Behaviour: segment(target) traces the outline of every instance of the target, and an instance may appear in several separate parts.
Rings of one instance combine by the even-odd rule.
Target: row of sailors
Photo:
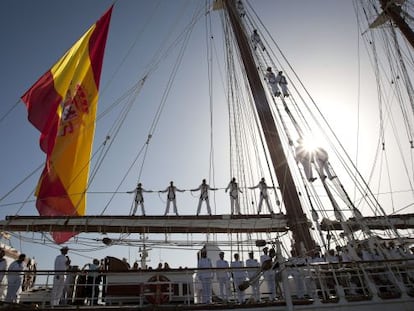
[[[239,200],[239,193],[243,193],[235,179],[237,178],[232,178],[224,192],[229,192],[231,207],[231,214],[237,214],[241,215]],[[199,202],[197,210],[197,216],[200,215],[202,203],[206,202],[207,211],[210,216],[212,215],[209,200],[209,191],[215,191],[219,188],[212,188],[207,184],[204,178],[198,188],[192,189],[189,191],[200,191]],[[258,210],[257,214],[260,214],[263,202],[265,202],[270,214],[274,213],[269,201],[268,189],[273,189],[276,187],[268,187],[263,177],[256,186],[248,187],[248,189],[260,189],[260,197],[258,205]],[[186,190],[177,189],[172,180],[169,185],[165,190],[157,191],[160,193],[167,193],[166,209],[164,215],[165,217],[169,212],[171,203],[172,203],[175,215],[179,216],[177,209],[176,198],[176,192],[185,192]],[[138,206],[141,206],[142,215],[145,216],[144,201],[143,192],[155,192],[151,190],[146,190],[142,187],[142,183],[138,183],[137,187],[133,190],[126,192],[129,193],[135,193],[135,202],[132,214],[135,215],[137,211]],[[277,205],[281,205],[278,199],[276,201]]]

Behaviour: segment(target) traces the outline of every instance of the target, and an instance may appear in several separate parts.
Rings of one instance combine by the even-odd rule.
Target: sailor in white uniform
[[[214,190],[218,190],[216,188],[212,188],[207,184],[205,178],[204,180],[203,178],[202,183],[198,188],[190,190],[193,191],[200,191],[200,195],[199,202],[197,210],[197,216],[198,216],[201,210],[201,206],[203,201],[206,201],[207,211],[210,216],[212,215],[209,200],[209,190],[216,191]]]
[[[230,283],[230,275],[228,271],[217,271],[216,273],[216,277],[219,284],[219,286],[220,296],[223,300],[228,301],[231,294]],[[220,252],[219,255],[220,259],[216,261],[216,268],[223,268],[227,269],[229,268],[229,264],[227,260],[224,260],[224,252]]]
[[[202,303],[207,304],[213,303],[212,302],[212,289],[211,285],[213,276],[212,270],[199,270],[197,274],[197,275],[200,280],[202,287]],[[203,248],[200,253],[201,258],[199,259],[198,264],[198,268],[200,269],[204,269],[206,268],[211,269],[212,265],[210,260],[207,256],[207,251]]]
[[[284,76],[282,71],[279,71],[277,77],[276,76],[276,81],[279,85],[282,91],[282,93],[284,97],[288,97],[289,95],[288,89],[287,87],[288,83],[286,77]]]
[[[301,163],[304,169],[304,172],[306,177],[309,182],[313,182],[317,179],[313,177],[313,173],[311,164],[313,160],[313,156],[311,151],[304,146],[303,139],[300,138],[297,140],[298,144],[295,149],[295,153],[296,161]]]
[[[164,215],[165,217],[169,212],[170,204],[172,201],[173,205],[174,211],[177,216],[179,216],[177,209],[176,202],[176,192],[185,192],[185,190],[181,190],[176,187],[173,185],[173,181],[171,181],[169,186],[164,190],[162,191],[158,191],[161,193],[167,193],[167,198],[166,209]]]
[[[329,168],[329,163],[328,161],[329,157],[327,151],[321,147],[319,147],[314,150],[314,156],[315,164],[316,162],[318,168],[318,172],[322,179],[323,180],[327,177],[331,180],[336,177],[331,173],[331,172]]]
[[[11,263],[8,269],[7,276],[7,280],[8,284],[7,293],[5,301],[11,303],[17,303],[17,296],[22,284],[23,278],[24,263],[23,263],[26,257],[25,254],[20,254],[17,260]]]
[[[254,189],[259,188],[260,190],[260,197],[258,205],[258,212],[256,213],[260,214],[262,206],[263,200],[265,201],[270,214],[272,214],[274,213],[272,208],[270,205],[269,201],[269,197],[267,189],[271,189],[275,187],[268,187],[265,181],[265,178],[262,178],[260,182],[255,186],[248,188],[250,189]],[[280,204],[280,202],[278,201],[276,202]]]
[[[244,303],[245,295],[244,291],[240,290],[239,287],[246,279],[246,271],[243,269],[232,270],[233,275],[233,279],[234,285],[237,295],[238,302],[241,304]],[[244,266],[243,262],[239,260],[239,254],[235,252],[234,257],[234,261],[232,261],[230,265],[232,269],[233,268],[243,268]]]
[[[60,251],[62,253],[55,258],[54,266],[55,274],[53,280],[53,286],[51,296],[51,306],[58,306],[62,297],[65,286],[65,280],[66,272],[68,265],[67,266],[68,261],[68,257],[66,256],[68,252],[68,247],[62,247]]]
[[[251,39],[253,46],[254,50],[256,50],[257,46],[261,46],[259,47],[264,51],[265,51],[265,47],[261,39],[259,34],[258,34],[256,29],[254,29],[252,35],[251,34]]]
[[[0,248],[0,300],[3,300],[5,295],[5,291],[6,287],[5,280],[4,275],[5,277],[5,272],[7,269],[7,262],[5,258],[4,259],[5,253],[4,249]]]
[[[253,267],[258,269],[249,269],[247,273],[248,273],[248,277],[251,283],[252,287],[253,296],[256,302],[260,302],[260,289],[259,278],[255,278],[257,279],[253,281],[251,280],[256,277],[259,270],[260,265],[256,259],[254,259],[254,255],[253,251],[249,251],[249,257],[246,261],[246,267],[253,268]]]
[[[273,269],[268,269],[270,270],[266,270],[263,274],[264,276],[264,280],[265,280],[267,284],[268,290],[270,292],[270,296],[269,298],[272,302],[276,297],[275,277],[275,274]],[[263,248],[263,254],[260,258],[260,263],[263,267],[263,263],[269,260],[271,260],[271,258],[268,254],[268,247],[264,247],[266,248]]]
[[[272,90],[273,95],[277,97],[279,97],[281,93],[280,92],[277,81],[276,76],[272,70],[272,68],[270,67],[268,67],[265,74],[265,80],[267,80]]]
[[[235,178],[232,178],[232,179],[225,190],[226,193],[229,189],[230,190],[229,195],[230,193],[231,209],[231,214],[233,215],[235,211],[238,214],[241,214],[240,210],[239,199],[238,194],[243,192],[239,189],[239,188]]]
[[[145,216],[144,202],[143,193],[146,192],[148,193],[153,191],[149,190],[145,190],[143,187],[142,189],[142,183],[138,183],[137,187],[134,190],[126,192],[129,193],[135,193],[135,197],[134,202],[135,200],[134,208],[132,214],[133,215],[135,215],[137,210],[138,205],[142,205],[141,206],[142,215]]]

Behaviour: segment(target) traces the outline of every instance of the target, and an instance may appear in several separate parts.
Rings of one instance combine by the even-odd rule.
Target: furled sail
[[[47,155],[45,167],[39,180],[36,191],[37,200],[36,206],[41,216],[74,216],[85,215],[86,209],[86,188],[88,183],[89,165],[95,126],[99,84],[104,52],[112,10],[113,6],[71,47],[62,58],[35,83],[21,98],[27,107],[29,121],[41,132],[40,141],[40,147]],[[55,243],[63,243],[77,233],[71,232],[52,233]]]

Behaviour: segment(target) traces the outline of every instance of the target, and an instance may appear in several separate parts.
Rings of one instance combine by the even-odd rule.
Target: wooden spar
[[[395,24],[400,30],[407,40],[411,45],[414,49],[414,33],[413,31],[405,21],[401,14],[400,14],[402,10],[401,9],[395,2],[395,0],[379,0],[381,7],[383,11]]]
[[[272,215],[241,215],[187,216],[94,216],[58,216],[54,217],[40,216],[7,216],[5,220],[0,221],[0,231],[29,232],[69,232],[67,231],[90,233],[94,232],[107,233],[227,233],[282,232],[287,232],[287,223],[286,216],[282,214],[274,214]]]
[[[235,0],[224,0],[235,37],[237,42],[256,107],[272,162],[280,188],[281,193],[285,204],[289,227],[294,239],[294,248],[300,255],[302,242],[306,252],[311,252],[315,247],[315,242],[310,234],[308,220],[302,209],[301,203],[290,170],[282,145],[281,140],[274,121],[272,115],[262,82],[263,78],[259,75],[251,50],[248,39],[242,28],[239,15],[235,6]]]

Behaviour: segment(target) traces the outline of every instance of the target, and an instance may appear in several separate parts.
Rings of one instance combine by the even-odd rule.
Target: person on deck
[[[270,214],[272,214],[274,213],[272,207],[270,206],[268,193],[267,189],[271,189],[275,187],[268,187],[265,181],[265,178],[262,178],[260,182],[255,186],[251,187],[248,188],[250,189],[254,189],[259,188],[260,190],[260,197],[258,206],[258,210],[257,214],[260,214],[263,201],[264,199],[265,201]],[[279,205],[280,203],[277,199],[277,204]]]
[[[7,268],[7,262],[5,258],[4,259],[5,254],[5,250],[2,248],[0,248],[0,300],[3,300],[5,295],[5,291],[6,287],[5,280],[4,276],[5,276]]]
[[[223,300],[228,301],[231,294],[230,283],[230,276],[228,271],[217,271],[216,273],[216,277],[219,284],[220,296]],[[229,268],[229,264],[227,260],[224,260],[224,252],[220,252],[219,255],[220,259],[216,261],[216,268],[220,268],[227,269]]]
[[[207,211],[210,216],[212,215],[209,200],[208,191],[210,190],[214,191],[218,189],[214,188],[212,188],[207,184],[205,178],[204,180],[203,178],[202,183],[199,187],[195,189],[191,189],[190,191],[196,191],[200,190],[200,195],[199,202],[197,210],[197,216],[198,216],[201,210],[201,206],[203,201],[206,201]]]
[[[99,273],[101,269],[100,262],[99,260],[95,258],[91,263],[86,264],[82,269],[87,271],[87,282],[86,295],[90,306],[95,306],[98,304],[99,290],[99,286],[101,278],[100,277]]]
[[[231,205],[231,214],[232,216],[235,212],[240,215],[241,215],[240,208],[239,199],[238,195],[240,191],[241,194],[243,192],[239,189],[238,184],[236,181],[236,178],[233,177],[232,179],[225,190],[226,193],[229,190]],[[234,209],[235,207],[235,211]]]
[[[212,288],[211,286],[213,275],[211,270],[199,270],[197,274],[202,286],[202,303],[207,304],[213,303],[212,302]],[[202,249],[200,253],[201,258],[199,259],[198,264],[198,268],[201,269],[211,269],[212,267],[211,260],[207,257],[207,253],[206,249]]]
[[[273,95],[277,97],[279,97],[281,93],[280,92],[277,81],[276,76],[272,70],[272,68],[270,67],[268,67],[265,74],[265,80],[267,80],[272,90]]]
[[[264,272],[264,280],[265,280],[267,284],[268,290],[270,294],[269,300],[271,301],[275,299],[276,298],[276,294],[275,277],[274,270],[270,269],[269,269]],[[263,266],[264,262],[269,261],[273,260],[272,259],[268,254],[268,247],[264,247],[262,251],[263,251],[263,253],[260,258],[260,263],[263,268]]]
[[[257,277],[257,275],[260,270],[258,269],[249,269],[247,273],[248,273],[248,277],[251,283],[252,287],[253,299],[254,297],[256,303],[260,301],[260,288],[259,279],[261,279]],[[246,261],[246,267],[253,268],[258,268],[261,266],[260,265],[256,259],[254,259],[254,255],[253,251],[248,252],[249,257]]]
[[[17,303],[17,299],[18,293],[21,287],[23,279],[23,274],[22,272],[24,268],[24,264],[23,263],[26,257],[26,255],[24,254],[20,254],[18,258],[18,259],[11,263],[8,269],[7,276],[7,280],[8,284],[7,293],[5,300],[6,302],[13,303]]]
[[[313,160],[313,156],[311,151],[307,148],[304,145],[303,139],[300,138],[297,140],[298,144],[295,149],[295,155],[297,163],[301,163],[304,169],[304,172],[306,177],[309,182],[313,182],[317,179],[313,177],[312,166],[311,168],[311,163]]]
[[[317,163],[318,172],[322,180],[323,180],[327,177],[331,180],[336,177],[331,172],[329,168],[329,163],[328,161],[329,157],[327,151],[321,147],[319,147],[315,149],[314,154],[314,158],[316,165]]]
[[[177,209],[176,200],[176,192],[185,192],[185,190],[181,190],[174,186],[173,181],[171,181],[169,186],[164,190],[162,191],[158,191],[161,193],[167,193],[167,198],[166,209],[164,215],[165,217],[169,212],[170,204],[172,201],[173,205],[174,211],[177,216],[179,216]]]
[[[144,203],[143,192],[147,192],[148,193],[153,192],[150,190],[146,190],[142,188],[142,184],[140,183],[138,183],[137,187],[133,190],[126,192],[129,193],[135,193],[135,203],[132,215],[135,215],[137,210],[138,205],[141,205],[142,215],[145,216],[146,216],[144,207]]]
[[[244,303],[245,295],[244,291],[240,290],[239,287],[246,279],[246,271],[243,269],[236,269],[232,271],[233,275],[233,279],[234,285],[237,295],[238,302],[241,304]],[[233,268],[243,268],[244,266],[243,262],[239,260],[239,254],[235,252],[234,257],[234,261],[232,261],[230,265],[232,269]]]
[[[288,83],[286,77],[284,76],[282,71],[279,71],[277,76],[276,79],[276,80],[280,87],[282,91],[282,93],[284,97],[288,97],[289,95],[288,89],[287,87]]]
[[[64,293],[66,272],[68,265],[67,263],[68,259],[67,255],[69,248],[65,246],[60,249],[61,254],[55,258],[54,266],[55,274],[53,280],[53,286],[51,296],[51,306],[58,306]]]
[[[265,47],[261,39],[259,34],[258,34],[256,29],[254,29],[252,35],[251,34],[251,39],[253,46],[254,50],[256,50],[257,46],[261,46],[259,47],[263,50],[261,51],[265,51]]]

